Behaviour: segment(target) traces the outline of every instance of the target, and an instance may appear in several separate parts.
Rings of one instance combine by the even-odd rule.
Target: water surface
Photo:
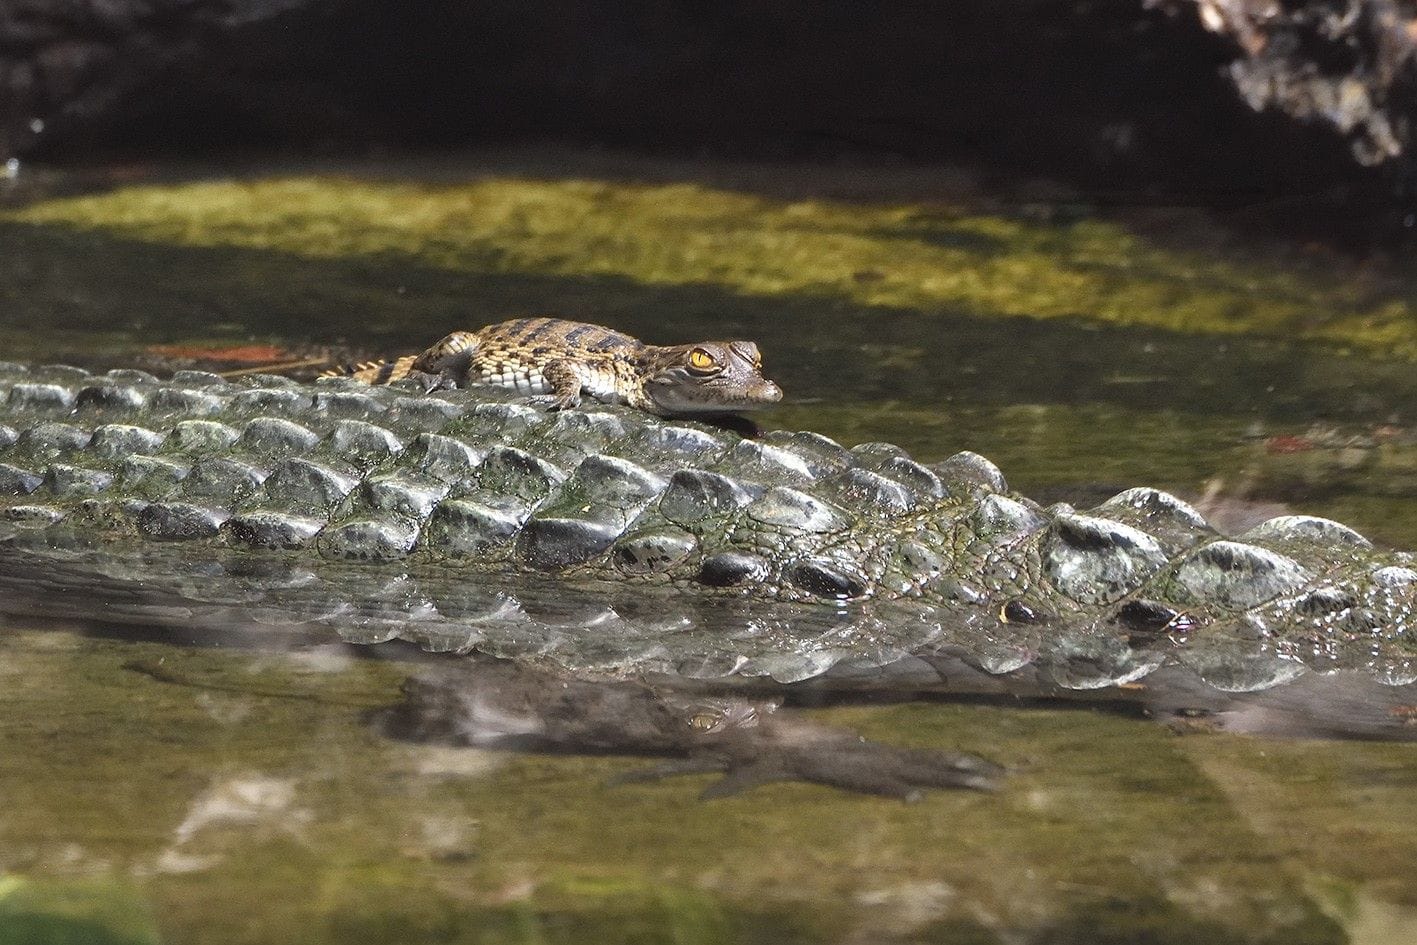
[[[661,679],[598,684],[395,642],[351,644],[322,629],[203,623],[179,608],[145,621],[105,619],[67,601],[43,616],[6,616],[0,663],[0,942],[345,942],[1410,942],[1417,933],[1417,773],[1408,690],[1320,676],[1262,698],[1216,697],[1183,677],[1089,695],[869,677],[854,686],[755,684],[707,693]],[[1139,483],[1180,491],[1233,527],[1288,509],[1338,517],[1382,544],[1417,548],[1413,287],[1401,273],[1235,238],[1190,217],[1169,228],[1095,216],[1086,207],[1003,204],[966,187],[937,188],[918,174],[705,167],[574,155],[520,162],[504,156],[376,168],[155,169],[0,213],[0,335],[12,360],[148,366],[173,351],[265,344],[303,354],[329,347],[375,353],[419,347],[451,329],[539,311],[608,323],[657,342],[730,335],[756,339],[790,402],[761,418],[765,428],[813,428],[845,443],[893,440],[928,461],[968,448],[992,457],[1020,491],[1087,505]],[[910,802],[869,794],[853,751],[969,752],[1007,769],[995,793],[917,785]],[[465,674],[452,691],[475,694],[475,721],[454,732],[407,707],[406,681],[445,671]],[[724,731],[748,732],[754,755],[733,754],[726,770],[641,780],[660,765],[703,757],[696,746]],[[419,724],[388,724],[400,704]]]

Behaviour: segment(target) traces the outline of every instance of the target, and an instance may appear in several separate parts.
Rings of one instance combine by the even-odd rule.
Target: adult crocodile
[[[1183,662],[1220,689],[1262,688],[1311,668],[1357,668],[1395,685],[1416,679],[1417,561],[1408,553],[1382,551],[1343,524],[1306,516],[1282,516],[1231,539],[1220,535],[1188,504],[1151,488],[1130,489],[1088,511],[1037,504],[1009,492],[997,467],[969,452],[929,466],[884,443],[846,448],[813,433],[771,433],[757,439],[611,407],[546,413],[497,390],[422,392],[259,376],[233,384],[208,373],[180,372],[167,381],[135,370],[93,375],[73,368],[0,365],[0,577],[6,605],[81,610],[98,598],[114,620],[178,606],[209,621],[231,612],[273,623],[327,622],[354,639],[412,638],[434,649],[470,649],[549,660],[583,671],[768,676],[785,681],[885,666],[908,676],[913,658],[950,656],[989,673],[1046,664],[1054,684],[1085,689],[1137,679],[1170,662]]]

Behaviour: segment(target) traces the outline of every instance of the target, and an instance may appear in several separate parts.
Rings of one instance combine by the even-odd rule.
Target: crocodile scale
[[[270,376],[231,382],[201,372],[180,372],[168,381],[128,369],[95,376],[74,368],[0,364],[0,540],[33,546],[78,533],[112,543],[179,542],[300,554],[312,560],[421,562],[468,573],[496,572],[669,589],[672,593],[841,606],[862,602],[916,602],[1015,625],[1070,627],[1105,623],[1129,634],[1187,636],[1211,626],[1315,649],[1356,645],[1411,656],[1417,592],[1417,562],[1411,554],[1378,550],[1356,532],[1330,520],[1296,515],[1274,518],[1237,537],[1222,537],[1186,502],[1151,488],[1130,489],[1086,512],[1061,504],[1046,508],[1009,492],[997,467],[971,452],[924,465],[890,444],[870,443],[847,449],[820,434],[775,432],[756,439],[615,407],[545,413],[502,391],[475,389],[431,393],[329,380],[310,385]]]

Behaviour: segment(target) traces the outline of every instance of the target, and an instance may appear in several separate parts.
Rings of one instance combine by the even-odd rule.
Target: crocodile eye
[[[718,713],[708,710],[700,710],[692,715],[688,720],[689,727],[699,732],[710,732],[719,726],[722,720]]]
[[[711,352],[703,348],[695,348],[690,353],[688,359],[688,366],[691,371],[700,374],[708,374],[716,372],[719,368],[718,361]]]

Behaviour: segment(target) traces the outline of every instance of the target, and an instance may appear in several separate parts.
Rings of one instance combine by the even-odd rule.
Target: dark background
[[[1061,183],[1098,205],[1168,203],[1228,208],[1273,207],[1279,218],[1364,236],[1400,233],[1407,210],[1406,159],[1369,167],[1354,159],[1350,140],[1327,123],[1247,107],[1225,71],[1241,54],[1235,37],[1206,32],[1191,0],[1153,9],[1140,0],[977,0],[973,2],[880,4],[844,0],[673,2],[662,0],[417,0],[0,0],[0,155],[71,164],[155,156],[216,156],[271,151],[292,155],[361,155],[381,149],[447,149],[507,142],[559,142],[715,158],[947,163],[972,167],[1003,187],[1039,177]],[[1340,62],[1334,68],[1362,71],[1364,63]]]

